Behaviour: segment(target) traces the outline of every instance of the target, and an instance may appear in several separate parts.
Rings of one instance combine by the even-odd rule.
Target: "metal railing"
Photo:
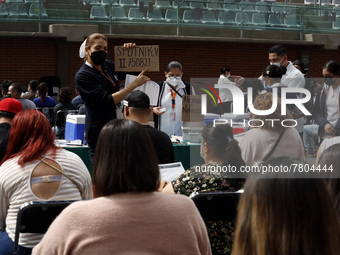
[[[42,32],[42,24],[53,24],[57,23],[72,24],[96,24],[109,26],[111,34],[114,25],[130,25],[165,26],[176,27],[176,34],[179,35],[181,27],[212,28],[227,28],[241,30],[241,35],[244,30],[269,30],[291,31],[303,33],[340,33],[340,7],[329,5],[287,5],[283,3],[269,2],[254,2],[246,1],[236,2],[232,0],[219,1],[207,0],[176,0],[172,1],[158,0],[149,1],[145,0],[114,0],[79,0],[75,2],[71,0],[69,4],[64,2],[58,5],[58,1],[53,3],[42,0],[35,2],[24,0],[22,4],[9,1],[0,4],[0,24],[16,22],[38,25],[37,31]],[[0,26],[0,31],[6,31],[6,26]],[[19,32],[21,24],[17,26]]]

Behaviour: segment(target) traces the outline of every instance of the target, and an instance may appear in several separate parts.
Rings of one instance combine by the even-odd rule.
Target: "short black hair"
[[[0,118],[8,118],[13,119],[15,116],[15,114],[13,113],[2,111],[0,111]]]
[[[8,80],[4,80],[1,85],[1,89],[3,94],[7,95],[8,94],[8,90],[10,86],[13,82],[14,81]]]
[[[22,88],[21,84],[17,83],[13,83],[10,85],[12,88],[12,90],[17,92],[19,96],[20,96],[22,92]]]
[[[150,109],[151,108],[143,108],[129,107],[130,112],[135,115],[149,115]]]
[[[269,53],[275,53],[279,56],[282,57],[287,55],[287,51],[286,48],[281,45],[277,45],[273,46],[273,47],[269,49]]]
[[[282,77],[286,72],[287,71],[286,67],[282,66],[270,65],[268,65],[264,71],[263,74],[264,77],[277,78],[282,78]]]
[[[294,66],[299,66],[301,70],[302,73],[307,73],[308,68],[307,70],[305,63],[301,60],[295,60],[293,63]]]
[[[38,84],[39,84],[38,81],[34,80],[31,80],[29,83],[29,85],[32,91],[35,92],[36,92]]]
[[[139,193],[140,192],[152,192],[158,190],[160,172],[159,174],[158,159],[153,144],[149,135],[145,128],[140,124],[131,120],[120,119],[116,119],[107,123],[101,130],[96,148],[93,172],[93,182],[97,196],[107,196],[113,194],[131,192]]]
[[[228,67],[221,67],[220,70],[222,74],[227,73],[225,72],[229,72],[232,70]]]

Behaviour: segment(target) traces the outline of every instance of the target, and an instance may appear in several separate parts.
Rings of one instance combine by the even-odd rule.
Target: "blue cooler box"
[[[69,141],[77,140],[78,139],[82,140],[82,142],[84,142],[85,122],[85,115],[73,115],[69,114],[66,119],[65,134],[65,139]]]

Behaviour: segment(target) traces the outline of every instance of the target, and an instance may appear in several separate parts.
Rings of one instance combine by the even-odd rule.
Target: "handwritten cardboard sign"
[[[201,113],[201,95],[183,95],[182,100],[182,121],[185,122],[200,122],[204,120],[204,118],[202,114]]]
[[[128,50],[124,50],[123,46],[114,46],[115,58],[115,67],[116,71],[132,71],[132,72],[145,70],[143,69],[148,68],[148,71],[159,71],[159,45],[140,45]]]

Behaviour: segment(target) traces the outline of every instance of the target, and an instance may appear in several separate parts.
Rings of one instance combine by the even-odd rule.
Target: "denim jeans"
[[[306,125],[304,126],[303,139],[304,145],[306,152],[313,154],[315,153],[315,149],[314,138],[317,137],[318,137],[318,131],[319,125],[315,124],[310,124],[312,125]]]
[[[8,235],[6,231],[2,231],[1,233],[0,231],[0,255],[13,255],[14,247],[14,243],[10,237]],[[23,247],[22,246],[18,246],[17,254],[20,255],[30,255],[32,251],[32,249]]]

